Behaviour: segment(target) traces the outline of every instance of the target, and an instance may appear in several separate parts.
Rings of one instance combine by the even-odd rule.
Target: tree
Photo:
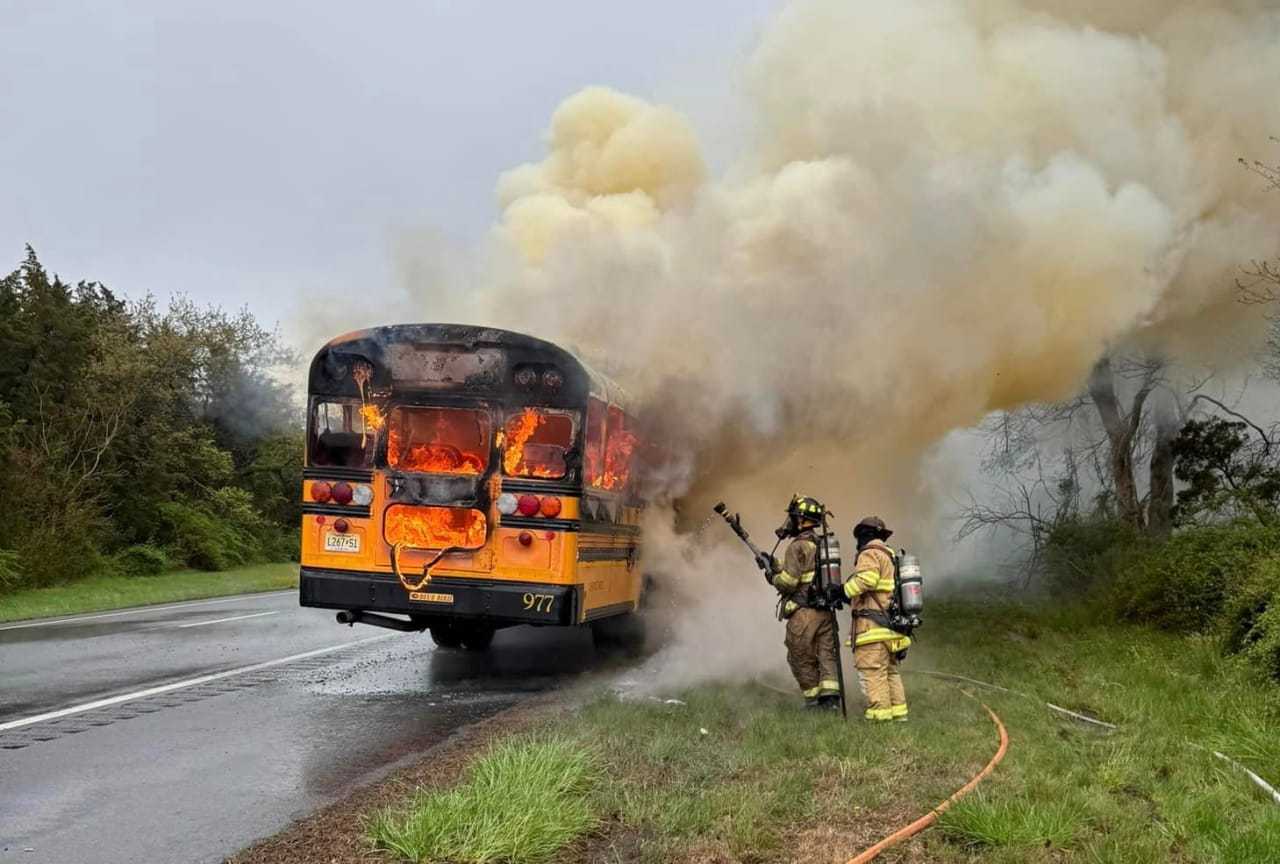
[[[264,328],[246,311],[230,314],[180,299],[161,311],[150,296],[129,304],[98,283],[68,284],[47,272],[29,246],[20,268],[0,280],[0,492],[17,505],[10,517],[10,529],[0,540],[0,585],[42,584],[108,566],[131,544],[149,544],[145,559],[160,555],[152,546],[165,545],[176,560],[220,566],[263,555],[279,556],[284,535],[297,529],[301,455],[300,419],[290,389],[274,377],[275,366],[289,358],[276,333]]]

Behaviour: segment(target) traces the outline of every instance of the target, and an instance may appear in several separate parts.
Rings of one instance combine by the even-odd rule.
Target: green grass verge
[[[0,622],[66,615],[193,599],[197,599],[297,587],[298,564],[290,562],[249,566],[220,572],[188,570],[152,576],[115,576],[93,577],[53,587],[24,590],[0,596]]]
[[[943,817],[941,825],[912,842],[911,860],[1053,864],[1065,862],[1215,862],[1231,864],[1280,860],[1280,808],[1203,748],[1221,750],[1274,782],[1280,779],[1280,695],[1211,642],[1012,607],[936,605],[905,668],[947,670],[1000,684],[1026,696],[969,689],[1001,715],[1011,734],[1011,751],[992,777]],[[976,772],[996,749],[995,731],[977,701],[949,683],[919,675],[908,675],[911,723],[871,725],[803,712],[792,699],[755,685],[706,687],[680,695],[685,706],[601,697],[548,723],[558,742],[570,742],[569,752],[591,752],[607,780],[578,787],[548,812],[577,802],[601,821],[584,840],[578,831],[560,834],[560,859],[628,862],[841,860],[935,806]],[[423,828],[443,820],[454,835],[474,832],[475,848],[491,850],[508,829],[485,814],[506,806],[507,783],[478,788],[472,780],[459,804],[442,805],[451,791],[419,799],[410,807]],[[409,860],[463,862],[535,859],[467,856],[454,847],[400,846],[388,841],[386,817],[373,830],[379,846]],[[1111,734],[1058,716],[1043,707],[1046,700],[1121,726]],[[557,791],[574,787],[551,776],[541,781]],[[542,819],[536,806],[526,818]]]
[[[599,819],[590,793],[601,781],[600,762],[594,749],[569,739],[554,736],[542,738],[521,738],[498,744],[471,766],[466,781],[450,791],[420,793],[407,807],[384,811],[371,821],[370,832],[375,844],[411,862],[444,861],[474,864],[505,862],[512,864],[535,864],[549,860],[555,852],[595,827]]]

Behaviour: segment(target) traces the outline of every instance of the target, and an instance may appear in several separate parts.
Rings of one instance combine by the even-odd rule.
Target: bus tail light
[[[527,547],[531,545],[533,541],[533,535],[527,531],[521,531],[518,537],[518,542],[523,546]]]
[[[332,498],[335,503],[342,505],[346,505],[352,502],[353,494],[352,485],[344,481],[336,483],[332,488]]]
[[[310,490],[312,499],[317,502],[324,503],[330,500],[332,491],[330,484],[323,481],[318,481],[311,484]]]
[[[496,502],[497,511],[502,515],[507,516],[513,515],[516,511],[518,506],[517,498],[514,494],[507,492],[500,494]]]
[[[353,487],[352,496],[352,503],[362,507],[368,506],[372,503],[373,495],[372,487],[366,484],[358,484]]]
[[[541,505],[541,501],[537,496],[530,494],[520,495],[518,501],[517,508],[520,514],[524,516],[534,516],[539,512]]]
[[[349,524],[347,520],[343,518],[339,518],[334,521],[333,527],[336,532],[343,534],[349,530]]]
[[[561,513],[562,507],[561,501],[558,497],[552,496],[547,496],[541,499],[540,511],[543,516],[548,517],[556,517]]]

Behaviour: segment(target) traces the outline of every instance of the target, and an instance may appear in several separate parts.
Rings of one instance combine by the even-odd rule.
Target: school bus
[[[317,352],[309,371],[301,541],[300,603],[304,606],[338,610],[339,623],[362,623],[408,631],[428,630],[438,646],[484,650],[498,629],[519,624],[571,626],[590,625],[601,640],[634,633],[643,584],[638,565],[642,501],[635,490],[639,431],[622,390],[568,351],[533,336],[485,327],[443,324],[409,324],[377,327],[338,336]]]

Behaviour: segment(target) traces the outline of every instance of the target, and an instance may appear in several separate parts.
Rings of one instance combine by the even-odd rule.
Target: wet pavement
[[[336,625],[330,612],[298,608],[294,591],[24,625],[0,625],[0,861],[30,864],[88,862],[215,862],[375,778],[469,723],[485,718],[532,693],[553,689],[601,668],[587,630],[517,628],[500,632],[488,654],[435,649],[429,636]]]

